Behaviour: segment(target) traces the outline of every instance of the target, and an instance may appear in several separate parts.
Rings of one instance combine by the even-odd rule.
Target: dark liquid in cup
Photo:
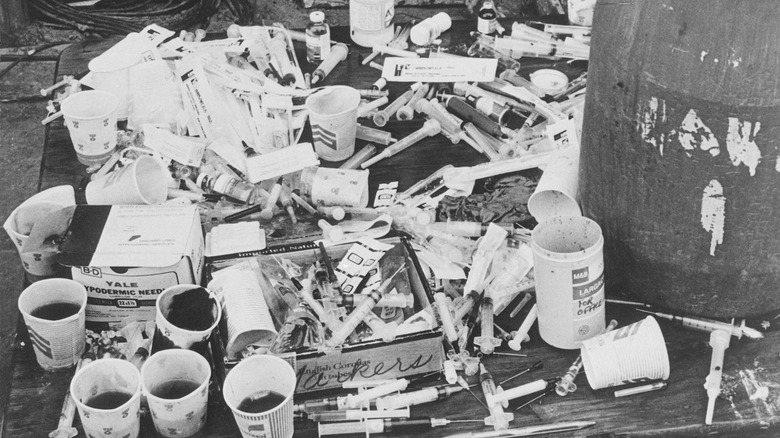
[[[239,405],[238,410],[248,413],[262,413],[273,409],[282,404],[285,400],[285,396],[279,393],[272,391],[262,391],[262,392],[251,395],[243,399]]]
[[[132,394],[120,391],[110,391],[98,394],[88,399],[84,404],[92,408],[97,409],[109,410],[117,408],[128,402],[132,398]]]
[[[156,386],[151,392],[154,396],[164,399],[179,399],[185,397],[199,388],[200,384],[198,383],[187,380],[172,380]]]
[[[64,302],[55,302],[53,303],[49,303],[35,309],[31,312],[31,315],[37,318],[48,320],[58,320],[67,318],[78,313],[81,307],[79,304]]]

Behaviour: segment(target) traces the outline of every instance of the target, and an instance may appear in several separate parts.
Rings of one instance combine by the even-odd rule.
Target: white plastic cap
[[[320,11],[315,11],[310,13],[309,18],[313,23],[323,22],[325,18],[324,12]]]
[[[410,40],[415,44],[419,46],[429,45],[443,32],[450,28],[452,23],[450,16],[444,12],[439,12],[439,13],[422,21],[413,27],[410,32]]]

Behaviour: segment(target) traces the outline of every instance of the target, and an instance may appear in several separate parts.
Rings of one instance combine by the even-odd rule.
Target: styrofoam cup
[[[668,379],[670,372],[670,365],[664,337],[656,320],[651,315],[644,319],[632,324],[587,340],[582,343],[581,351],[584,367],[589,384],[594,389],[598,389],[649,380]]]
[[[85,165],[89,166],[106,162],[116,148],[117,138],[117,114],[118,98],[113,94],[105,91],[95,90],[87,90],[72,95],[63,101],[61,107],[65,124],[68,129],[72,143],[76,153],[78,161]]]
[[[129,103],[129,75],[130,67],[142,61],[141,52],[148,46],[148,41],[136,33],[130,33],[122,40],[89,62],[88,67],[92,76],[92,87],[113,94],[117,99],[117,119],[122,120],[127,119]]]
[[[33,346],[37,362],[46,370],[51,370],[71,367],[77,363],[84,351],[86,342],[85,333],[85,310],[87,302],[87,293],[85,287],[79,283],[69,279],[53,278],[39,281],[26,288],[19,297],[18,306],[28,330],[31,342]],[[78,312],[57,320],[43,319],[32,315],[37,309],[53,303],[66,303],[78,306]]]
[[[189,330],[178,327],[167,320],[174,297],[189,290],[201,288],[201,286],[190,284],[182,284],[166,288],[158,297],[156,303],[156,331],[163,337],[155,336],[153,343],[154,352],[170,348],[192,349],[200,352],[205,349],[205,345],[212,332],[219,322],[222,314],[222,308],[214,296],[210,293],[213,304],[212,310],[213,322],[206,330]]]
[[[75,205],[75,193],[73,187],[69,186],[57,186],[43,191],[29,198],[12,211],[4,223],[3,227],[13,242],[19,254],[23,266],[29,277],[45,277],[55,275],[58,267],[56,260],[57,251],[55,246],[49,251],[23,253],[22,249],[30,237],[30,232],[35,223],[54,211],[70,206]],[[40,278],[29,278],[32,281]]]
[[[70,388],[70,393],[76,405],[86,436],[134,438],[139,436],[140,419],[141,377],[137,368],[128,361],[114,358],[106,358],[91,362],[76,373],[71,381]],[[86,404],[96,395],[109,393],[120,392],[130,396],[129,400],[114,409],[97,409]]]
[[[309,96],[306,100],[306,105],[309,115],[315,151],[320,158],[327,161],[339,161],[347,159],[354,153],[357,124],[357,109],[360,102],[360,93],[352,87],[339,85],[326,87],[322,90]]]
[[[273,438],[287,438],[292,437],[294,431],[293,424],[293,396],[296,386],[296,375],[294,369],[284,360],[276,356],[260,355],[244,359],[229,372],[225,380],[223,388],[223,398],[232,411],[236,422],[241,433],[244,438],[268,437]],[[238,410],[241,401],[263,391],[273,391],[284,396],[284,402],[269,411],[258,413],[249,413]]]
[[[173,349],[158,352],[149,357],[141,369],[142,390],[147,399],[154,425],[158,432],[165,437],[189,437],[200,431],[206,423],[209,381],[211,376],[211,369],[207,360],[199,354],[191,350]],[[176,398],[161,394],[173,384],[190,386],[193,390],[189,394]]]
[[[149,155],[142,155],[132,163],[120,169],[90,182],[87,186],[85,192],[87,203],[95,205],[107,205],[140,204],[155,205],[160,204],[166,200],[168,191],[168,171],[163,165],[161,161]]]
[[[606,323],[605,311],[603,246],[604,242],[601,229],[592,219],[576,216],[558,216],[540,222],[532,232],[531,247],[533,254],[539,329],[540,335],[544,341],[555,347],[565,349],[576,349],[583,340],[588,339],[604,331]]]

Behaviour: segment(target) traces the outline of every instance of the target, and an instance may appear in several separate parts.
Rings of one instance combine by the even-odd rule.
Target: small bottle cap
[[[324,12],[320,11],[315,11],[310,13],[309,17],[312,22],[317,23],[323,22],[325,17]]]

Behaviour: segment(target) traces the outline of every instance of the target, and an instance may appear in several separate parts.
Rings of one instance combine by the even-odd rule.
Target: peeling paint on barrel
[[[714,256],[717,245],[723,243],[725,224],[725,207],[726,199],[723,195],[723,188],[719,181],[712,179],[703,191],[701,207],[701,224],[704,229],[711,234],[710,255]]]

